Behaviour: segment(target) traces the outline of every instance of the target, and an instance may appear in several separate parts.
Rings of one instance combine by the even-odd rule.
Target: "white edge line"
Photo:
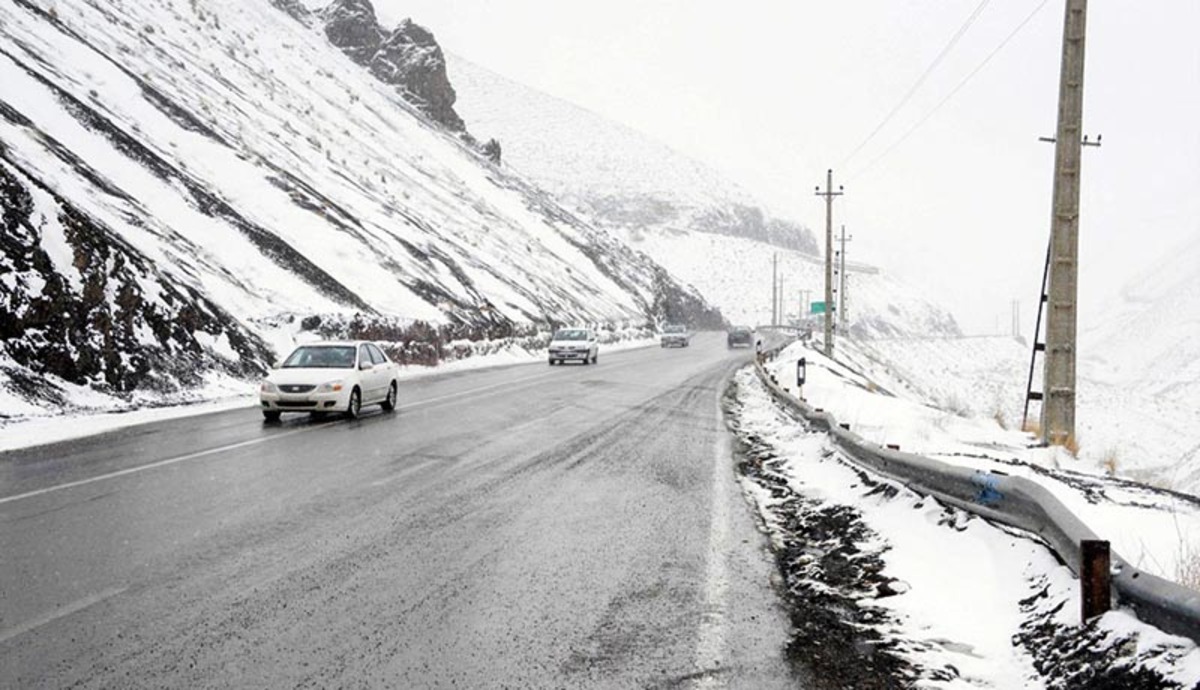
[[[0,632],[0,644],[29,632],[59,619],[73,614],[126,591],[127,587],[117,587],[103,590],[95,594],[80,599],[76,601],[30,620],[6,631]]]

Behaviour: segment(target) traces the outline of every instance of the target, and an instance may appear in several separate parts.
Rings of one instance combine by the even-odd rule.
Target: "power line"
[[[1043,1],[1010,33],[944,98],[895,142],[863,168],[851,175],[847,181],[852,181],[862,176],[902,144],[918,129],[936,113],[976,76],[1007,44],[1021,32],[1024,28],[1047,4],[1048,0]]]
[[[925,81],[973,24],[991,0],[981,0],[974,10],[901,99],[885,116],[877,125],[841,162],[838,167],[843,167],[876,136],[904,105],[908,103]]]

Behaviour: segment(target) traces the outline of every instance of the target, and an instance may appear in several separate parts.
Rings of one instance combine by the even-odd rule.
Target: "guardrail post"
[[[1101,540],[1082,540],[1081,545],[1081,563],[1080,574],[1082,601],[1082,619],[1083,623],[1110,610],[1111,602],[1110,542]]]

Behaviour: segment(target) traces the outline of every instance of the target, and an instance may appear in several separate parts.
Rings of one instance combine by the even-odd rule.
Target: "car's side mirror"
[[[372,369],[374,365],[370,362],[362,362],[359,366],[359,370],[368,370]]]

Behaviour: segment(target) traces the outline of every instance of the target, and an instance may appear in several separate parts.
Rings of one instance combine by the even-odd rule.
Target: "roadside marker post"
[[[797,397],[803,401],[803,386],[806,381],[806,358],[802,357],[797,361]]]
[[[1086,622],[1111,610],[1111,573],[1110,542],[1102,540],[1082,540],[1080,573],[1082,608],[1082,623]]]

